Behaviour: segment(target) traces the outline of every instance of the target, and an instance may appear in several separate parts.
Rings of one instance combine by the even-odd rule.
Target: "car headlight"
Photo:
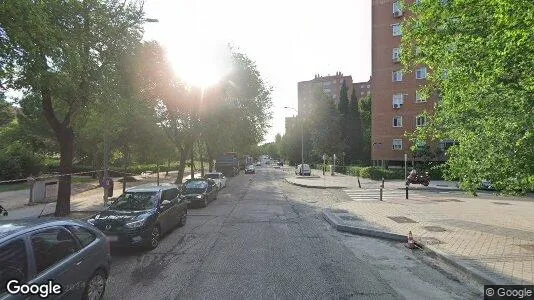
[[[196,198],[198,199],[202,199],[203,197],[203,195],[197,195]]]
[[[143,220],[139,220],[126,223],[125,226],[127,228],[136,228],[140,227],[144,225],[146,221],[146,219],[141,219]]]

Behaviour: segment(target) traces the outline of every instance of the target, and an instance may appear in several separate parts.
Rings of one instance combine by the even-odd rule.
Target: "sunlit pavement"
[[[301,189],[284,182],[285,172],[271,167],[258,167],[255,175],[241,175],[229,179],[228,186],[220,192],[219,197],[206,208],[189,210],[186,227],[176,229],[164,237],[157,249],[152,251],[134,250],[118,250],[113,252],[113,262],[105,299],[322,299],[326,298],[389,299],[455,299],[480,298],[481,288],[452,270],[443,271],[438,262],[431,261],[417,252],[412,252],[401,245],[374,239],[341,234],[331,229],[321,216],[321,209],[339,202],[339,196],[321,198],[322,194],[310,194],[309,189]]]
[[[342,185],[352,182],[350,187],[334,192],[339,198],[339,202],[328,207],[347,211],[348,217],[353,216],[384,231],[404,235],[411,231],[415,239],[431,248],[446,254],[449,258],[468,267],[489,280],[500,283],[534,284],[534,202],[532,196],[523,197],[497,196],[487,192],[481,192],[478,197],[469,196],[462,192],[447,190],[430,190],[418,189],[409,191],[409,199],[405,200],[405,191],[395,188],[395,184],[386,181],[381,202],[380,194],[375,182],[362,182],[362,189],[358,188],[355,177],[350,178],[326,176],[329,181]],[[321,186],[321,181],[307,180],[308,186]],[[331,189],[326,194],[334,194]]]

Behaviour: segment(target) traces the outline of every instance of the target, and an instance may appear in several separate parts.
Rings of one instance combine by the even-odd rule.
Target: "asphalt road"
[[[364,299],[469,299],[482,297],[482,289],[461,274],[419,253],[414,253],[402,246],[390,242],[338,233],[321,218],[320,209],[335,201],[340,201],[334,192],[296,187],[283,182],[284,172],[271,168],[258,168],[255,175],[242,175],[229,179],[228,186],[219,193],[219,197],[206,208],[189,210],[187,226],[175,230],[163,238],[158,248],[152,251],[114,251],[112,267],[104,299]]]

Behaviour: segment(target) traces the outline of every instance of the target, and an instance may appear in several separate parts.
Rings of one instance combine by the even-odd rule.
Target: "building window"
[[[369,94],[371,93],[368,89],[367,94],[367,95],[371,95]]]
[[[392,60],[395,62],[399,62],[400,60],[400,48],[393,48],[392,51]]]
[[[393,139],[392,148],[394,150],[401,150],[403,149],[402,144],[402,139]]]
[[[392,27],[392,32],[393,36],[398,36],[402,35],[401,25],[399,23],[391,25]]]
[[[331,91],[331,89],[329,88],[325,88],[324,91],[326,93],[330,93]]]
[[[402,116],[395,116],[393,119],[393,127],[402,127]]]
[[[425,79],[427,76],[427,72],[426,67],[421,67],[416,69],[416,79]]]
[[[426,116],[422,115],[421,116],[417,116],[416,119],[416,125],[417,127],[421,127],[426,125]]]
[[[400,108],[403,104],[403,94],[394,94],[392,100],[393,109],[394,108]]]
[[[418,103],[427,102],[426,98],[425,97],[423,92],[421,91],[416,91],[415,102]]]
[[[365,94],[364,93],[364,91],[361,91],[361,95]]]
[[[397,1],[398,2],[393,2],[393,7],[392,5],[393,11],[393,15],[394,17],[398,17],[402,16],[402,9],[401,4]]]
[[[360,88],[362,89],[366,86],[363,85],[362,84]]]
[[[368,83],[367,88],[370,88],[370,84],[369,85]]]
[[[392,72],[392,81],[395,82],[401,82],[402,80],[403,74],[401,70],[396,71]]]
[[[332,84],[331,83],[330,81],[325,81],[327,82],[323,82],[323,84],[324,86],[328,86]]]

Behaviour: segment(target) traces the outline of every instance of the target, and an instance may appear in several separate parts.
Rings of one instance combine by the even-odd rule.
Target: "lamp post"
[[[304,151],[303,134],[303,120],[301,120],[301,154],[301,164],[304,164]],[[297,114],[298,117],[298,110],[292,107],[285,106],[284,108],[286,109],[290,109],[294,110]]]

